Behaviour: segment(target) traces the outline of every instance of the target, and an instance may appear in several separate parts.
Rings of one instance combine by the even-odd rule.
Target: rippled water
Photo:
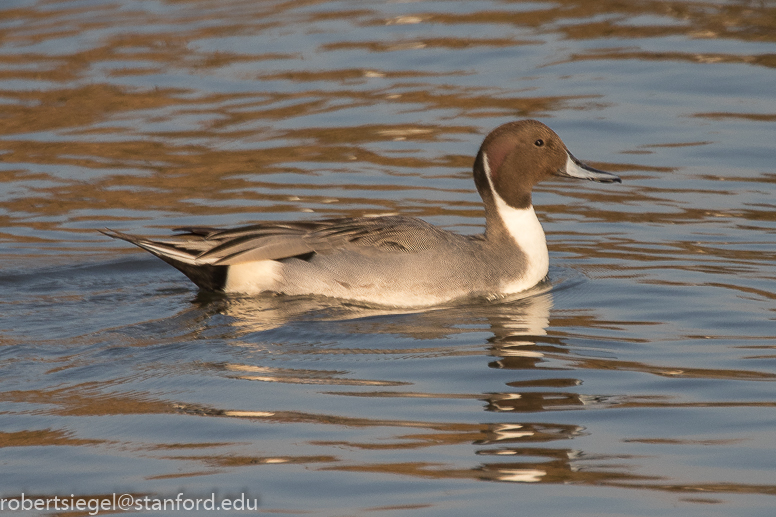
[[[374,2],[7,0],[0,13],[0,497],[71,495],[249,494],[260,499],[260,513],[331,515],[771,515],[776,504],[776,313],[776,211],[773,203],[776,111],[776,6],[770,1],[458,1]],[[235,225],[252,221],[389,213],[412,215],[467,234],[482,231],[483,211],[471,179],[470,165],[484,135],[500,123],[526,117],[539,118],[556,130],[577,157],[624,177],[622,186],[558,182],[542,184],[533,197],[551,248],[550,281],[521,298],[494,303],[473,302],[421,312],[379,311],[330,300],[278,297],[222,297],[198,292],[187,279],[160,261],[96,232],[105,226],[159,236],[180,225]]]

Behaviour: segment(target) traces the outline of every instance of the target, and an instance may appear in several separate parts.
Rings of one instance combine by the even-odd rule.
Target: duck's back
[[[294,239],[299,239],[304,243],[287,249],[302,252],[268,261],[240,261],[235,257],[231,259],[225,290],[236,292],[278,291],[287,294],[318,294],[390,305],[412,306],[432,304],[469,295],[484,288],[483,279],[494,275],[481,261],[487,255],[482,236],[464,236],[440,229],[424,221],[409,217],[378,217],[322,221],[302,234],[294,234]],[[265,236],[269,228],[255,229]]]

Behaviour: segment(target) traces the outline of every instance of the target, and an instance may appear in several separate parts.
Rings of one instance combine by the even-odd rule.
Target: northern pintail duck
[[[622,181],[617,176],[585,165],[572,155],[555,132],[537,120],[524,120],[500,125],[486,137],[473,164],[474,183],[485,205],[485,233],[478,235],[462,235],[441,229],[417,218],[397,216],[328,219],[296,222],[267,222],[230,229],[191,227],[177,229],[178,234],[166,239],[148,239],[111,230],[104,231],[108,236],[125,240],[150,252],[181,271],[202,289],[247,294],[274,292],[290,295],[322,295],[388,306],[414,307],[435,305],[455,299],[474,296],[497,297],[524,291],[541,282],[548,273],[549,260],[545,236],[532,205],[532,188],[541,181],[554,176],[585,179],[606,183]]]

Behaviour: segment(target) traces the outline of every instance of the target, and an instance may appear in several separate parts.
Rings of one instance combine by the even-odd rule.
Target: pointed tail
[[[199,252],[190,250],[174,241],[157,241],[124,233],[106,228],[102,233],[112,238],[124,240],[149,252],[176,268],[184,274],[201,289],[213,291],[223,291],[227,279],[228,265],[213,265],[196,260]]]

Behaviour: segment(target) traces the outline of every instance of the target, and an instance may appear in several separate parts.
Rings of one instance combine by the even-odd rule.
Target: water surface
[[[71,495],[248,495],[260,499],[260,513],[314,515],[772,515],[776,493],[776,352],[776,211],[773,204],[776,115],[776,6],[763,1],[461,1],[369,2],[14,0],[0,7],[0,497]],[[557,130],[576,157],[624,177],[622,186],[552,181],[540,186],[533,199],[549,240],[550,279],[522,297],[494,302],[473,301],[426,311],[377,310],[334,300],[272,296],[226,297],[199,292],[183,276],[157,259],[97,233],[103,227],[161,236],[182,225],[236,225],[254,221],[391,213],[416,216],[460,233],[482,232],[483,210],[471,179],[471,164],[483,137],[501,122],[536,117]]]

